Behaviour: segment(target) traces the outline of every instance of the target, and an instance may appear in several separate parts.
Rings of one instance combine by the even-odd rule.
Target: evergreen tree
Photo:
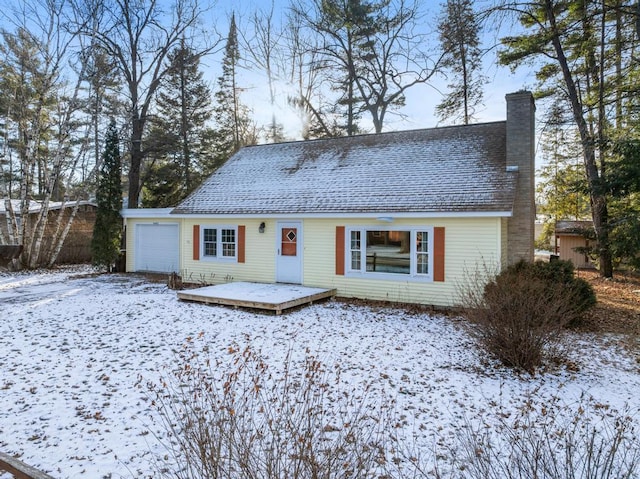
[[[448,84],[449,92],[437,106],[436,111],[439,117],[446,121],[460,117],[465,125],[473,118],[474,108],[482,102],[483,94],[482,86],[485,81],[484,77],[478,73],[481,67],[480,32],[480,24],[471,0],[447,0],[438,27],[440,40],[443,52],[442,66],[452,74],[452,81]]]
[[[379,6],[358,0],[329,0],[321,2],[321,16],[318,23],[318,30],[324,29],[327,35],[330,54],[342,64],[342,68],[333,82],[333,89],[341,94],[336,106],[344,108],[344,116],[345,120],[344,129],[347,137],[361,133],[358,123],[363,110],[362,99],[359,94],[356,82],[357,74],[364,71],[362,60],[366,48],[371,46],[368,39],[375,31],[374,15]]]
[[[111,271],[119,255],[121,240],[121,223],[120,210],[122,206],[121,171],[121,159],[119,147],[119,137],[116,127],[115,120],[111,120],[106,137],[104,151],[96,196],[97,207],[96,218],[91,245],[93,264],[98,267],[105,267]]]
[[[214,108],[216,127],[212,140],[215,146],[216,156],[215,167],[219,166],[243,146],[249,144],[255,144],[257,140],[257,132],[249,118],[248,108],[240,102],[240,89],[237,84],[237,71],[240,58],[237,31],[235,20],[235,15],[232,15],[222,65],[222,74],[218,79],[218,89],[215,94],[216,104]]]
[[[101,153],[104,147],[104,140],[101,136],[108,124],[109,118],[117,117],[124,109],[124,105],[116,93],[123,80],[114,61],[102,50],[90,44],[82,52],[86,62],[84,74],[87,87],[87,94],[85,110],[90,117],[93,142],[93,165],[83,163],[81,171],[80,182],[91,181],[93,185],[100,169]]]
[[[538,247],[545,249],[554,249],[556,245],[550,243],[555,231],[556,222],[563,220],[587,220],[590,215],[590,210],[588,194],[586,190],[586,178],[581,163],[581,155],[579,145],[575,137],[575,130],[571,127],[565,111],[558,105],[554,105],[549,111],[545,129],[542,133],[540,140],[544,164],[537,173],[540,182],[537,186],[537,193],[538,213],[545,215],[542,237],[538,239]]]
[[[612,146],[624,138],[638,138],[637,124],[623,112],[636,109],[637,96],[640,91],[640,72],[634,59],[638,44],[634,29],[636,19],[624,2],[616,1],[611,3],[592,0],[537,0],[509,7],[508,11],[517,13],[522,24],[527,30],[521,35],[501,40],[506,47],[500,54],[500,61],[513,67],[539,59],[543,62],[536,74],[542,85],[538,95],[562,101],[571,113],[573,122],[579,136],[582,160],[588,187],[592,216],[597,243],[597,252],[600,274],[605,277],[613,276],[613,262],[611,236],[618,222],[610,210],[610,195],[607,189],[611,170],[608,166],[612,159]]]
[[[145,177],[143,193],[143,206],[148,207],[165,207],[175,205],[187,196],[200,182],[203,175],[207,175],[214,169],[213,160],[208,139],[211,135],[207,122],[212,118],[211,93],[200,70],[200,58],[183,41],[169,56],[170,66],[159,90],[157,102],[158,116],[154,119],[146,142],[152,164]]]

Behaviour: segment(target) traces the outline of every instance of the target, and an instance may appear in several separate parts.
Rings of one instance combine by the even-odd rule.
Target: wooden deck
[[[38,470],[7,454],[0,452],[0,472],[5,471],[11,474],[14,478],[21,479],[53,479],[52,477]]]
[[[272,311],[279,315],[284,311],[294,307],[311,304],[316,301],[335,296],[336,290],[277,283],[273,284],[242,282],[233,282],[212,286],[208,286],[195,289],[179,291],[177,295],[180,300],[200,302],[220,305]]]

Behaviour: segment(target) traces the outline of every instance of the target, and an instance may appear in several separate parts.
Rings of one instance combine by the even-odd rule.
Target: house
[[[570,260],[576,268],[587,269],[593,269],[595,266],[585,251],[591,246],[589,237],[593,235],[593,221],[558,221],[555,226],[555,245],[556,253],[561,260]]]
[[[82,200],[79,204],[75,217],[56,260],[56,264],[74,264],[91,262],[91,252],[90,248],[97,207],[95,203]],[[62,212],[63,218],[63,224],[65,224],[76,204],[75,200],[65,202],[49,202],[48,220],[41,252],[47,252],[51,247],[51,241],[55,234],[57,219]],[[8,231],[6,217],[5,201],[0,200],[0,234],[8,239]],[[37,219],[42,207],[40,202],[31,199],[28,210],[32,225]],[[21,222],[21,200],[10,200],[12,209],[17,215],[17,220]]]
[[[446,306],[454,304],[461,279],[479,267],[494,267],[534,258],[534,99],[529,91],[506,95],[507,121],[336,138],[244,147],[176,208],[153,210],[122,210],[126,223],[127,271],[180,272],[184,281],[212,284],[231,281],[280,282],[336,289],[339,296]]]

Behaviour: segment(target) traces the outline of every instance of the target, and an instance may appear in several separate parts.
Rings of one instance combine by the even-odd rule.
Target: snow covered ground
[[[474,421],[491,424],[492,414],[515,415],[531,400],[540,405],[558,404],[569,413],[589,401],[608,411],[625,410],[637,421],[640,416],[640,366],[621,338],[574,335],[570,342],[576,347],[570,358],[576,365],[532,377],[516,374],[487,360],[474,346],[461,321],[425,313],[331,301],[277,316],[178,301],[174,290],[136,276],[119,275],[81,276],[76,269],[32,274],[0,273],[0,449],[59,478],[153,477],[153,454],[160,452],[156,437],[163,434],[144,391],[138,386],[140,379],[156,381],[161,371],[175,363],[176,355],[188,337],[202,337],[198,347],[206,347],[209,355],[223,357],[231,344],[250,344],[276,363],[290,348],[301,353],[307,348],[328,364],[340,363],[345,387],[354,388],[356,382],[371,384],[376,395],[396,402],[396,411],[404,417],[407,435],[416,434],[416,445],[428,451],[453,441],[461,427]]]

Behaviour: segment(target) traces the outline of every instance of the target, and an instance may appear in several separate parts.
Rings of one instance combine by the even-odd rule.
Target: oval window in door
[[[281,245],[281,254],[284,256],[297,256],[297,228],[282,228]]]

